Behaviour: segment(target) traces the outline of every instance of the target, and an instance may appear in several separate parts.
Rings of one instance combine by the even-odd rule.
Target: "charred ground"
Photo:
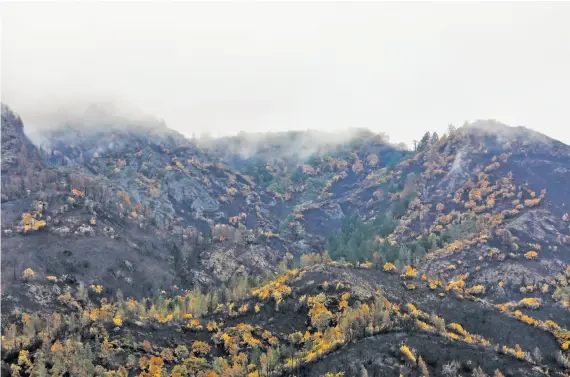
[[[570,147],[535,132],[486,120],[466,125],[441,137],[427,133],[411,152],[387,142],[386,137],[359,130],[346,141],[327,136],[315,147],[315,133],[246,135],[203,142],[187,139],[155,121],[144,122],[94,114],[101,122],[97,128],[86,127],[87,117],[75,119],[44,132],[40,147],[26,138],[22,121],[7,107],[2,107],[2,281],[3,375],[112,375],[323,375],[328,372],[345,372],[346,376],[494,375],[563,375],[569,371],[570,221],[565,205],[570,199]],[[305,156],[297,151],[302,146],[314,146]]]

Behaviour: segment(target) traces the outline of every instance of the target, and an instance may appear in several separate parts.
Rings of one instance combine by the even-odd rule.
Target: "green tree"
[[[420,141],[417,146],[417,152],[421,152],[426,150],[428,148],[430,144],[431,136],[430,131],[426,132]]]

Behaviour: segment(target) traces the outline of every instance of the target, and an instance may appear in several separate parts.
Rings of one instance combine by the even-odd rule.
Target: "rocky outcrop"
[[[269,247],[261,245],[248,245],[244,248],[239,246],[227,247],[216,247],[202,253],[201,258],[201,263],[205,270],[209,271],[210,281],[217,281],[226,282],[239,270],[246,271],[253,275],[261,274],[266,275],[274,271],[276,263],[279,259],[279,253]]]
[[[2,174],[21,165],[26,165],[30,163],[34,164],[38,164],[40,160],[39,154],[35,147],[24,133],[24,126],[20,117],[13,112],[7,105],[1,103],[1,166]]]
[[[326,216],[333,220],[341,220],[345,216],[340,205],[338,203],[334,202],[322,208],[323,211]]]
[[[537,209],[535,210],[531,210],[514,219],[507,225],[506,229],[507,229],[522,236],[529,237],[541,243],[546,243],[550,242],[557,237],[558,233],[556,226],[556,220],[548,210],[542,209]]]

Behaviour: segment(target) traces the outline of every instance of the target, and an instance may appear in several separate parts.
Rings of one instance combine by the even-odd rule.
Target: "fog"
[[[226,154],[227,158],[234,154],[244,158],[255,157],[261,155],[265,158],[282,160],[283,158],[305,160],[314,155],[323,155],[336,152],[337,148],[350,143],[365,139],[369,142],[371,137],[380,144],[389,145],[393,148],[404,150],[408,147],[404,144],[396,144],[390,143],[389,136],[382,133],[372,134],[365,129],[355,128],[331,130],[310,130],[299,132],[275,132],[238,134],[238,139],[212,138],[199,137],[195,140],[199,146],[217,150],[217,154]]]
[[[410,144],[428,130],[444,133],[449,124],[461,125],[465,121],[493,118],[510,125],[529,127],[570,144],[568,93],[570,76],[570,3],[241,3],[14,3],[1,5],[2,17],[2,101],[22,116],[29,132],[54,122],[54,113],[62,115],[61,109],[97,102],[112,103],[123,113],[153,116],[185,135],[208,133],[214,136],[236,134],[240,131],[257,132],[312,129],[341,130],[351,127],[364,127],[389,134],[391,141]]]

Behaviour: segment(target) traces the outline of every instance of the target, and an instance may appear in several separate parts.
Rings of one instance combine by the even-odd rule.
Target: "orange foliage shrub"
[[[81,191],[75,188],[72,191],[73,195],[81,197],[84,197],[84,193]]]
[[[394,271],[396,268],[397,267],[393,264],[389,262],[386,262],[384,265],[383,270],[386,272]]]
[[[418,274],[417,270],[410,266],[405,266],[401,275],[402,277],[407,278],[415,278],[419,275]]]
[[[488,173],[489,172],[498,169],[500,167],[500,163],[495,161],[491,164],[485,167],[484,171]]]
[[[535,251],[530,251],[526,253],[525,252],[524,257],[527,259],[534,259],[538,258],[538,253]]]
[[[538,205],[541,201],[542,198],[540,196],[539,198],[529,199],[528,199],[524,201],[524,206],[527,207],[534,207]]]
[[[543,301],[539,298],[523,298],[523,299],[519,301],[518,305],[531,309],[537,309],[541,306],[542,302]]]

